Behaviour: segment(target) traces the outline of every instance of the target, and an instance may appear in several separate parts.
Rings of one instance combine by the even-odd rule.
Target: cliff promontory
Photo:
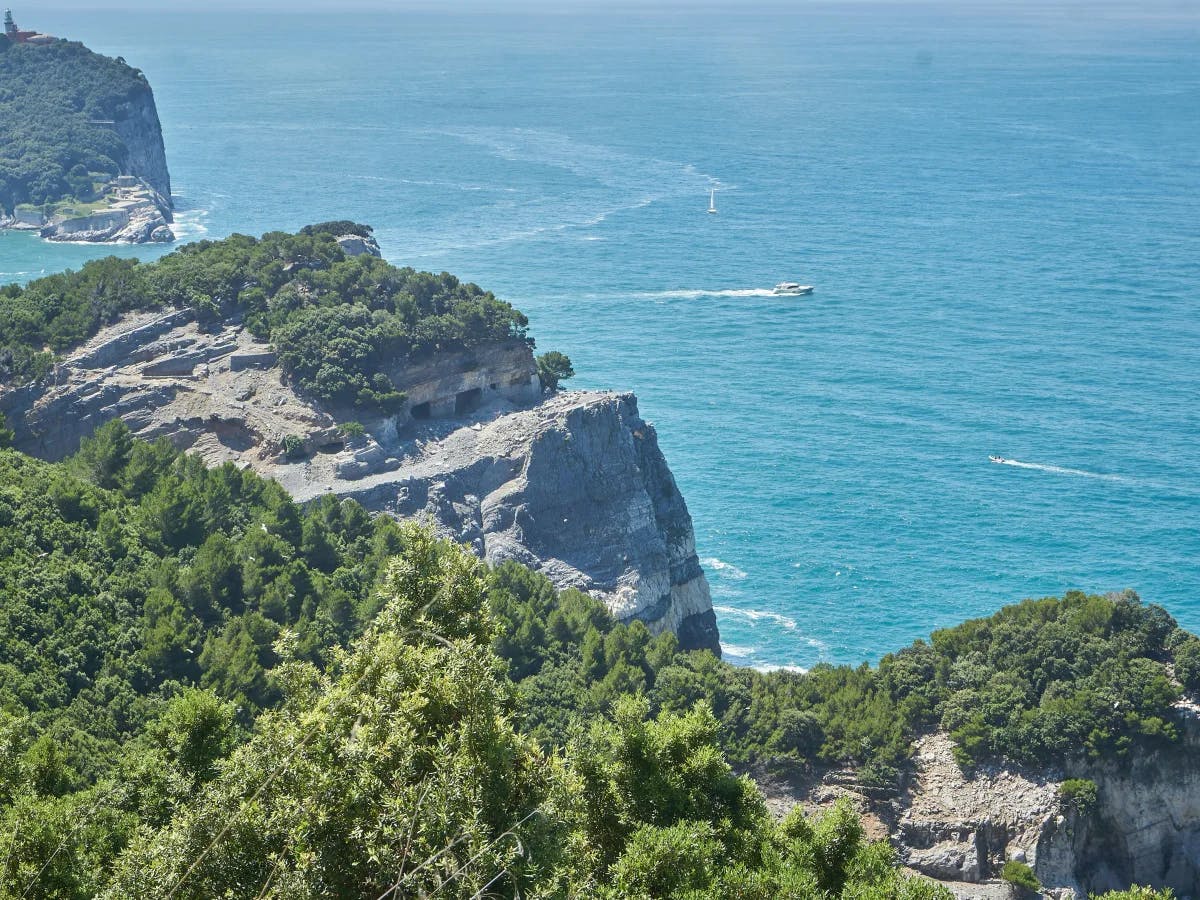
[[[200,319],[194,306],[129,312],[53,362],[40,376],[0,392],[0,408],[15,432],[15,448],[53,461],[68,455],[99,425],[118,416],[141,438],[166,437],[215,465],[231,462],[277,480],[300,501],[327,494],[354,499],[371,511],[425,521],[493,563],[514,559],[549,576],[558,587],[576,587],[604,600],[618,621],[642,620],[652,632],[675,631],[684,646],[720,650],[708,586],[697,558],[690,515],[657,443],[654,427],[642,419],[633,395],[589,392],[543,395],[519,312],[454,281],[447,295],[430,301],[443,321],[455,315],[450,297],[462,292],[469,316],[479,302],[493,320],[514,322],[470,339],[443,334],[440,351],[396,354],[397,343],[362,370],[333,368],[340,345],[355,338],[351,330],[317,342],[310,381],[306,342],[317,325],[303,309],[265,335],[246,305],[229,305],[226,316]],[[393,291],[404,275],[382,261],[370,236],[347,234],[251,248],[258,253],[329,253],[322,270],[340,283],[352,273],[390,278]],[[275,297],[317,299],[314,283],[280,285]],[[396,300],[401,308],[432,283],[416,272]],[[179,259],[137,269],[157,276]],[[265,266],[277,279],[290,261]],[[370,327],[361,336],[366,343],[378,337]],[[331,308],[314,306],[315,313],[329,316]]]
[[[32,230],[51,240],[111,242],[173,241],[171,187],[160,124],[151,88],[143,73],[122,61],[96,54],[79,43],[28,34],[10,24],[8,37],[0,37],[0,226]]]

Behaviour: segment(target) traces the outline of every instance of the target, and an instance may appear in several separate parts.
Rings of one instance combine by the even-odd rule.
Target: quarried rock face
[[[1182,743],[1152,752],[1135,752],[1123,762],[1074,763],[1070,774],[1094,781],[1097,787],[1096,809],[1081,814],[1058,796],[1064,773],[988,767],[967,775],[954,763],[949,736],[936,733],[917,741],[917,779],[906,799],[893,836],[906,864],[922,873],[945,881],[979,883],[996,880],[1005,861],[1012,858],[1031,866],[1047,895],[1080,898],[1137,884],[1173,889],[1178,897],[1200,896],[1200,717],[1194,703],[1177,704]]]
[[[215,465],[231,461],[277,479],[301,502],[325,493],[354,498],[373,511],[425,520],[494,563],[513,558],[545,573],[558,587],[576,587],[603,599],[619,620],[643,620],[653,633],[672,629],[686,647],[720,648],[708,586],[697,559],[691,519],[649,423],[642,420],[632,394],[570,392],[542,398],[529,346],[520,340],[450,355],[409,371],[399,385],[426,405],[425,418],[411,419],[408,413],[362,422],[367,434],[347,437],[337,426],[350,417],[324,408],[293,391],[272,350],[234,322],[201,330],[188,310],[132,315],[103,331],[62,362],[44,383],[0,392],[0,406],[14,431],[16,448],[53,461],[76,451],[82,438],[113,417],[121,417],[139,437],[165,436]],[[301,450],[290,459],[283,451],[285,437],[296,437]]]
[[[632,394],[574,393],[557,395],[531,408],[507,413],[492,407],[466,427],[427,428],[416,437],[394,471],[366,477],[354,486],[330,484],[329,489],[401,518],[425,519],[495,564],[511,558],[546,574],[557,585],[575,587],[602,598],[620,621],[643,620],[654,634],[673,630],[685,647],[719,650],[718,634],[708,586],[697,557],[690,514],[659,448],[654,427],[641,418]],[[322,492],[319,478],[300,485],[285,476],[282,480],[298,496]]]

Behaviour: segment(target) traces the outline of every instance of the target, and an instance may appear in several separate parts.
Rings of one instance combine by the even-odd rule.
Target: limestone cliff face
[[[542,398],[528,345],[518,341],[450,356],[414,370],[404,386],[422,419],[405,415],[365,422],[366,435],[346,441],[336,423],[351,417],[322,407],[292,390],[272,351],[234,322],[201,331],[187,310],[133,315],[105,330],[65,359],[44,383],[0,392],[0,405],[16,435],[16,448],[47,459],[63,458],[100,424],[119,415],[136,434],[149,438],[164,435],[215,465],[230,460],[278,480],[301,501],[326,493],[355,498],[373,511],[426,520],[493,563],[513,558],[547,574],[559,587],[578,587],[604,600],[619,620],[643,620],[654,633],[674,630],[684,646],[720,650],[708,586],[696,555],[691,518],[657,442],[655,429],[641,417],[633,395],[575,391]],[[291,459],[282,452],[285,436],[299,437],[304,452]]]
[[[396,471],[364,478],[359,484],[334,490],[398,517],[426,519],[494,564],[511,558],[548,575],[557,585],[576,587],[604,600],[618,620],[643,620],[653,633],[672,630],[686,647],[704,647],[719,653],[718,634],[707,582],[697,559],[690,515],[657,443],[654,427],[641,418],[633,394],[573,393],[555,396],[529,409],[494,415],[442,434],[424,431],[419,452],[405,458]],[[321,486],[311,483],[292,488],[300,496]]]
[[[161,127],[152,90],[148,82],[143,81],[144,90],[139,89],[117,106],[114,116],[114,128],[124,144],[126,153],[125,158],[117,161],[123,174],[131,175],[144,181],[160,196],[167,221],[171,221],[171,185]]]
[[[1070,775],[1095,781],[1098,797],[1095,810],[1082,815],[1058,796],[1064,772],[990,765],[965,773],[954,760],[950,736],[938,731],[915,741],[914,776],[899,797],[883,797],[859,786],[852,771],[834,771],[814,783],[792,784],[764,774],[757,775],[772,808],[781,816],[797,803],[816,810],[846,795],[859,805],[873,838],[890,838],[905,866],[948,887],[961,900],[1012,900],[1020,895],[999,878],[1006,860],[1017,860],[1032,867],[1046,896],[1074,900],[1136,884],[1173,889],[1178,897],[1200,896],[1200,706],[1186,701],[1176,704],[1182,742],[1153,752],[1134,752],[1126,762],[1073,763]]]
[[[918,781],[894,834],[910,866],[933,877],[978,883],[996,879],[1005,859],[1017,859],[1031,866],[1048,895],[1079,898],[1136,884],[1172,888],[1179,897],[1200,895],[1200,722],[1193,704],[1178,705],[1182,744],[1150,753],[1134,752],[1128,761],[1072,765],[1071,775],[1093,779],[1099,792],[1095,811],[1082,816],[1059,799],[1060,772],[987,768],[967,778],[952,761],[949,739],[943,735],[930,736],[918,744]]]
[[[1040,849],[1037,872],[1051,884],[1061,883],[1093,893],[1135,884],[1171,887],[1178,897],[1200,896],[1200,719],[1194,704],[1184,703],[1179,705],[1182,715],[1183,744],[1151,753],[1135,753],[1127,765],[1095,765],[1086,773],[1098,786],[1097,813],[1082,820],[1071,816],[1047,831]]]

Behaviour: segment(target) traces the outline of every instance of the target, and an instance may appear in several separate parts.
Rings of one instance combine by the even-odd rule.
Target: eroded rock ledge
[[[230,461],[281,481],[300,501],[326,493],[355,499],[374,512],[424,519],[493,563],[512,558],[545,573],[557,586],[580,588],[604,600],[619,620],[642,619],[654,633],[673,629],[685,647],[720,650],[708,585],[697,558],[691,519],[650,424],[641,418],[634,395],[602,392],[568,392],[542,399],[528,345],[518,341],[445,356],[398,379],[420,419],[403,415],[363,422],[365,435],[348,435],[338,427],[354,415],[320,406],[293,391],[270,348],[234,322],[201,330],[189,309],[131,316],[104,330],[62,362],[45,382],[2,392],[0,406],[15,431],[17,449],[55,461],[77,450],[80,440],[105,421],[120,416],[139,437],[165,436],[215,465]]]
[[[797,803],[814,810],[849,795],[866,815],[873,838],[889,837],[906,865],[915,872],[942,882],[960,898],[1016,898],[1019,894],[999,878],[1004,863],[1012,858],[1030,866],[1043,886],[1043,895],[1066,900],[1126,888],[1132,884],[1172,888],[1178,897],[1200,897],[1200,709],[1185,700],[1176,705],[1183,739],[1178,745],[1134,753],[1125,762],[1076,762],[1070,774],[1095,781],[1097,792],[1096,808],[1082,813],[1060,797],[1063,772],[988,765],[966,773],[955,763],[950,737],[940,731],[917,740],[913,778],[899,798],[884,798],[858,786],[853,771],[828,772],[814,783],[794,782],[756,773],[772,807],[781,815]]]

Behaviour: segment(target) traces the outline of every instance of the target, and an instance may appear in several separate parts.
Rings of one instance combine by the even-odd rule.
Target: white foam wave
[[[1004,459],[1001,464],[1026,469],[1042,471],[1049,473],[1091,478],[1110,481],[1126,481],[1125,477],[1118,475],[1093,472],[1085,470],[1062,467],[1046,464],[1027,462],[1011,459]]]
[[[736,566],[714,557],[715,558],[706,558],[701,560],[702,565],[723,576],[736,579],[741,580],[747,577],[747,573]]]
[[[760,621],[769,621],[789,630],[794,630],[798,627],[796,621],[790,618],[774,612],[755,610],[749,610],[726,606],[714,605],[713,610],[722,614],[746,619],[756,624]]]
[[[732,662],[736,660],[741,660],[744,665],[755,652],[756,648],[749,646],[745,646],[721,642],[720,644],[722,655],[726,660]]]
[[[751,667],[757,671],[764,673],[770,673],[778,671],[783,671],[804,674],[809,670],[801,666],[793,665],[767,664],[759,664]]]
[[[181,241],[203,236],[207,234],[209,230],[205,222],[208,216],[208,210],[202,209],[190,209],[182,211],[176,211],[171,227],[176,236],[177,240]]]

